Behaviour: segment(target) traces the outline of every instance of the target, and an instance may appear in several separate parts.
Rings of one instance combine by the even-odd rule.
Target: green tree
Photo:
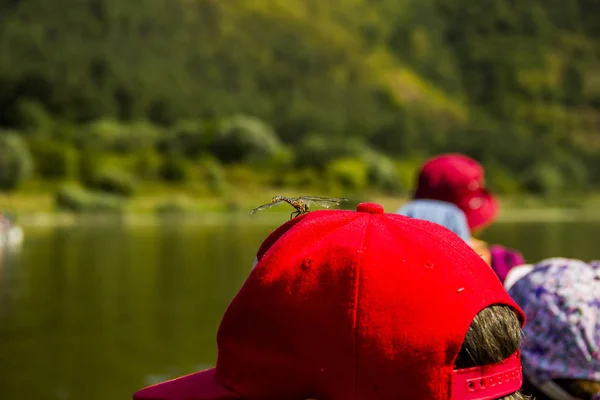
[[[33,171],[33,163],[31,155],[24,140],[19,136],[14,133],[4,131],[0,131],[0,189],[9,191],[15,190],[21,184],[30,177]]]

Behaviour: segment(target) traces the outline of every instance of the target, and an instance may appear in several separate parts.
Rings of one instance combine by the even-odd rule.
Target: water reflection
[[[16,267],[20,253],[20,251],[12,251],[9,249],[0,249],[0,320],[9,313],[14,298],[24,294],[19,292],[19,288],[23,288],[16,281]]]
[[[133,228],[122,223],[27,230],[22,253],[3,253],[0,262],[0,398],[25,400],[66,399],[104,400],[129,398],[132,392],[145,385],[212,366],[216,356],[215,335],[222,313],[249,273],[257,247],[273,226],[241,224],[235,220],[228,220],[219,225],[188,224],[180,221]],[[514,224],[499,224],[485,234],[485,239],[521,249],[529,261],[556,255],[600,258],[593,234],[600,228],[600,223]]]

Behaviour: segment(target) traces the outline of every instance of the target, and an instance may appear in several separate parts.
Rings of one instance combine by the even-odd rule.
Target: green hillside
[[[600,189],[600,3],[588,0],[541,1],[483,0],[476,2],[464,0],[110,0],[15,0],[0,2],[0,126],[15,133],[32,156],[31,171],[15,160],[19,178],[2,184],[5,190],[16,188],[24,181],[77,181],[89,188],[111,191],[128,181],[194,183],[213,193],[224,185],[319,187],[358,191],[370,188],[391,193],[407,192],[417,163],[436,152],[461,151],[476,157],[489,168],[489,184],[502,194],[528,192],[545,195],[587,192]],[[6,158],[22,159],[10,146],[0,146]]]

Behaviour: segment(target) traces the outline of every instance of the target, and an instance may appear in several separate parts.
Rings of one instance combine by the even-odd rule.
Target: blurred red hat
[[[464,155],[451,153],[437,156],[427,161],[423,166],[418,176],[418,183],[414,198],[438,200],[455,204],[464,212],[471,230],[475,230],[492,222],[498,214],[498,205],[496,199],[485,188],[485,174],[483,168],[478,162]]]
[[[310,398],[335,400],[414,399],[441,400],[494,399],[519,390],[521,381],[519,356],[514,355],[497,365],[454,370],[454,363],[471,322],[479,311],[493,304],[508,304],[524,319],[522,312],[510,298],[489,266],[458,236],[439,225],[394,214],[384,214],[382,206],[364,202],[354,211],[326,210],[309,212],[288,222],[269,235],[258,251],[257,264],[224,315],[217,335],[218,359],[215,368],[149,387],[136,393],[134,399],[145,400],[290,399],[299,400]]]

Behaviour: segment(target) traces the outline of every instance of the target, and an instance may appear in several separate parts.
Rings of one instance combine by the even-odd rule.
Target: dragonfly
[[[279,195],[272,198],[271,202],[262,205],[250,211],[250,214],[276,206],[283,203],[288,203],[297,210],[290,214],[290,219],[309,212],[309,205],[315,204],[324,208],[328,208],[334,205],[339,205],[341,202],[348,201],[348,199],[342,198],[336,198],[312,196],[306,196],[291,198]]]

